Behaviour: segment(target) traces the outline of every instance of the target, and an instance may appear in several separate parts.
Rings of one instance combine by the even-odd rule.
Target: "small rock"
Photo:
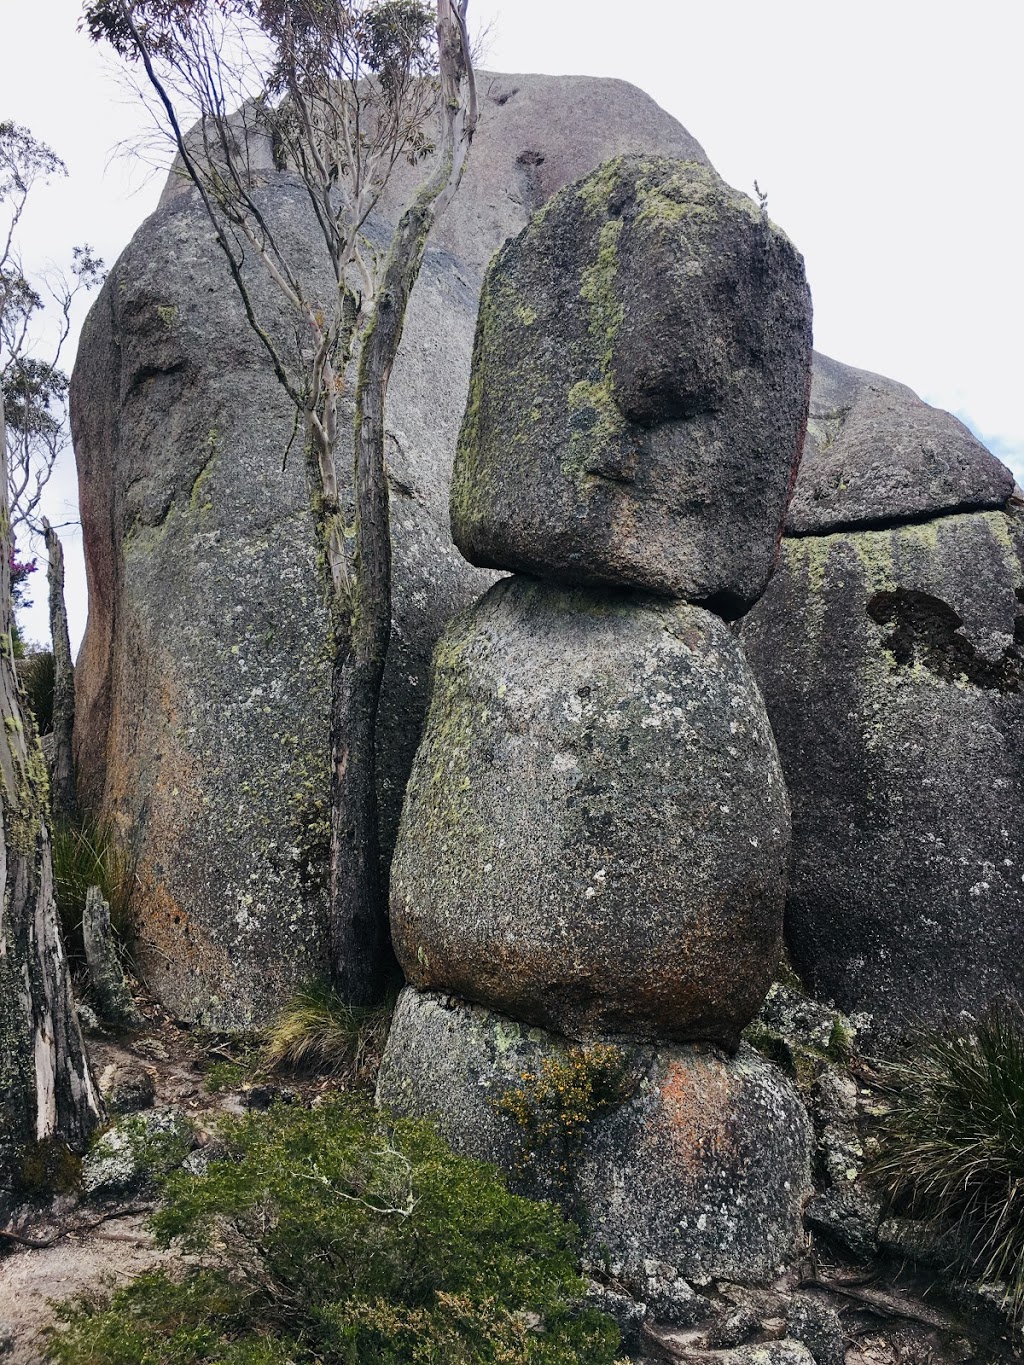
[[[956,1255],[956,1239],[950,1234],[942,1234],[926,1221],[896,1217],[885,1219],[880,1225],[877,1239],[880,1247],[891,1255],[938,1268],[947,1268]]]
[[[837,1122],[851,1122],[856,1119],[858,1110],[858,1089],[855,1081],[849,1076],[830,1066],[818,1078],[812,1090],[811,1103],[814,1116],[822,1123]]]
[[[818,1365],[844,1365],[846,1340],[838,1311],[819,1296],[798,1291],[793,1297],[787,1318],[787,1329],[790,1336],[803,1343],[811,1352]]]
[[[858,1258],[871,1258],[877,1249],[877,1231],[880,1220],[880,1207],[855,1182],[851,1182],[846,1189],[832,1188],[812,1199],[806,1207],[804,1217],[805,1225],[813,1231],[825,1233]]]
[[[816,1365],[814,1356],[803,1343],[786,1337],[782,1340],[744,1346],[723,1353],[716,1357],[719,1365]]]
[[[298,1101],[298,1094],[292,1089],[271,1084],[261,1084],[252,1087],[243,1093],[243,1103],[248,1110],[263,1111],[269,1110],[275,1102],[291,1106]]]
[[[706,1343],[710,1348],[717,1349],[736,1347],[748,1340],[758,1329],[760,1324],[756,1313],[747,1305],[741,1305],[734,1308],[718,1320],[706,1334]]]
[[[144,1037],[135,1041],[133,1045],[134,1051],[154,1061],[166,1061],[170,1057],[166,1047],[160,1039],[153,1037]]]
[[[102,1035],[105,1031],[96,1013],[87,1002],[77,1002],[76,1011],[80,1027],[83,1033],[93,1035]]]
[[[193,1149],[186,1157],[182,1164],[182,1170],[191,1175],[197,1177],[206,1175],[211,1164],[215,1161],[225,1159],[228,1154],[228,1146],[218,1138],[212,1138],[204,1144]]]
[[[176,1109],[164,1108],[122,1118],[104,1133],[84,1159],[82,1169],[82,1188],[86,1197],[100,1202],[115,1202],[153,1193],[156,1177],[166,1174],[180,1164],[196,1140],[187,1119]]]
[[[657,1359],[677,1362],[681,1365],[816,1365],[814,1357],[803,1343],[787,1338],[777,1341],[762,1342],[724,1350],[709,1350],[693,1342],[691,1334],[667,1331],[647,1326],[644,1335],[644,1345],[649,1354]]]
[[[105,1068],[100,1078],[100,1087],[108,1112],[115,1114],[127,1114],[144,1110],[154,1105],[156,1092],[154,1077],[150,1069],[129,1064],[114,1063]]]
[[[16,1338],[16,1334],[14,1326],[6,1320],[0,1318],[0,1356],[12,1354],[17,1343]]]
[[[774,982],[758,1014],[758,1022],[779,1035],[789,1044],[812,1049],[820,1053],[830,1053],[853,1036],[851,1023],[835,1010],[803,994],[780,982]]]
[[[640,1346],[644,1325],[648,1312],[648,1306],[625,1294],[618,1293],[592,1280],[587,1286],[586,1303],[613,1318],[621,1331],[624,1349],[635,1352]]]
[[[696,1292],[687,1280],[669,1263],[648,1259],[643,1264],[644,1276],[641,1296],[647,1304],[651,1315],[660,1322],[678,1326],[694,1326],[721,1312],[721,1304]]]

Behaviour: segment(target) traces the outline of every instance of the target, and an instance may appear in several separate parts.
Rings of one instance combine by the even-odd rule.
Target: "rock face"
[[[1013,477],[957,419],[922,402],[911,390],[884,377],[856,370],[816,353],[814,360],[810,415],[798,480],[785,524],[788,535],[818,534],[845,528],[864,528],[944,513],[1001,507],[1013,492]]]
[[[712,1047],[624,1047],[621,1058],[627,1085],[622,1102],[595,1112],[569,1155],[566,1178],[540,1165],[541,1183],[562,1184],[560,1197],[582,1217],[592,1254],[608,1256],[627,1280],[645,1278],[644,1262],[660,1261],[697,1284],[716,1278],[745,1282],[771,1280],[799,1247],[801,1207],[810,1190],[810,1128],[798,1095],[783,1075],[747,1047],[729,1060]],[[400,999],[380,1074],[377,1101],[401,1114],[435,1115],[446,1138],[462,1153],[495,1162],[514,1174],[521,1169],[525,1131],[493,1103],[540,1071],[544,1063],[566,1058],[565,1041],[460,1001],[407,989]]]
[[[687,604],[512,578],[501,581],[450,627],[436,649],[430,712],[408,787],[392,874],[391,933],[407,979],[416,986],[452,992],[578,1038],[606,1035],[716,1041],[731,1049],[766,992],[779,951],[789,829],[787,798],[764,706],[735,637],[716,616]]]
[[[758,598],[769,576],[803,439],[809,382],[811,309],[801,256],[750,200],[730,189],[706,166],[656,158],[622,158],[563,192],[494,258],[481,298],[470,395],[452,480],[452,527],[456,543],[471,562],[579,583],[640,587],[737,613]]]
[[[848,1011],[871,1010],[878,1044],[897,1043],[907,1027],[942,1025],[963,1010],[976,1014],[996,998],[1022,995],[1020,967],[1024,938],[1024,519],[1014,503],[1007,511],[954,515],[892,529],[785,539],[780,565],[764,597],[743,621],[743,641],[766,698],[793,805],[793,849],[786,932],[792,959],[812,992]]]
[[[173,181],[163,203],[117,262],[86,323],[72,385],[72,410],[90,598],[89,622],[77,668],[76,753],[84,805],[131,836],[138,861],[142,964],[147,978],[172,1013],[222,1029],[263,1023],[298,982],[321,973],[326,959],[325,919],[328,668],[327,618],[318,593],[300,452],[280,471],[293,423],[289,406],[252,334],[194,196]],[[416,288],[389,394],[388,443],[395,550],[395,621],[380,729],[382,836],[389,849],[424,708],[429,651],[445,622],[493,579],[466,566],[450,542],[447,504],[451,457],[464,408],[480,275],[491,254],[553,192],[614,154],[650,150],[703,162],[705,155],[685,130],[640,92],[618,81],[488,76],[481,82],[483,118],[462,190],[443,223]],[[314,278],[322,263],[310,211],[292,178],[267,167],[262,206]],[[288,327],[275,294],[254,279],[262,314],[273,329]],[[417,173],[410,168],[383,207],[394,213]]]

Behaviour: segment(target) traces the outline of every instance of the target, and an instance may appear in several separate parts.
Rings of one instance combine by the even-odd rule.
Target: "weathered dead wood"
[[[78,814],[72,741],[75,713],[75,684],[64,589],[64,557],[60,539],[47,519],[43,518],[42,523],[48,559],[49,616],[54,663],[53,730],[54,759],[51,780],[51,801],[54,818],[59,821],[73,821]]]

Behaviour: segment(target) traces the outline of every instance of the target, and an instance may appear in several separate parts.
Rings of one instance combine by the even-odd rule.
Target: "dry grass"
[[[337,1074],[347,1071],[358,1077],[376,1068],[383,1050],[394,1002],[379,1007],[359,1008],[343,1004],[329,983],[317,981],[300,988],[283,1008],[269,1031],[264,1055],[269,1064],[276,1068]]]

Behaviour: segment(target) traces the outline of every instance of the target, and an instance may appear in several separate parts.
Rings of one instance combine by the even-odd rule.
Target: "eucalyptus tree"
[[[430,229],[458,190],[479,113],[465,14],[469,0],[144,0],[90,0],[83,21],[94,39],[109,44],[133,71],[177,153],[177,164],[202,201],[249,321],[296,413],[293,437],[301,439],[317,553],[332,629],[330,922],[333,966],[340,994],[352,1004],[368,1003],[378,994],[387,957],[387,922],[380,876],[375,767],[376,716],[391,628],[391,547],[385,455],[385,409],[388,384]],[[251,152],[257,144],[271,149],[273,166],[299,177],[329,260],[329,288],[310,280],[269,213],[261,190],[271,174]],[[402,162],[424,162],[424,176],[383,246],[369,220]],[[248,273],[252,262],[270,279],[293,320],[300,343],[288,346],[260,314]],[[345,460],[352,460],[351,510],[338,474]]]
[[[33,193],[48,181],[68,175],[66,165],[51,148],[13,121],[0,121],[0,390],[6,409],[6,483],[10,541],[6,564],[24,568],[28,561],[12,562],[16,542],[44,541],[49,563],[50,616],[55,666],[53,807],[57,818],[73,819],[76,808],[71,736],[74,719],[74,682],[63,587],[63,551],[56,531],[42,514],[41,503],[57,462],[68,445],[68,378],[60,363],[71,330],[73,305],[77,295],[96,286],[102,278],[103,264],[86,245],[74,248],[69,271],[52,268],[34,274],[26,268],[20,247],[26,208]]]

